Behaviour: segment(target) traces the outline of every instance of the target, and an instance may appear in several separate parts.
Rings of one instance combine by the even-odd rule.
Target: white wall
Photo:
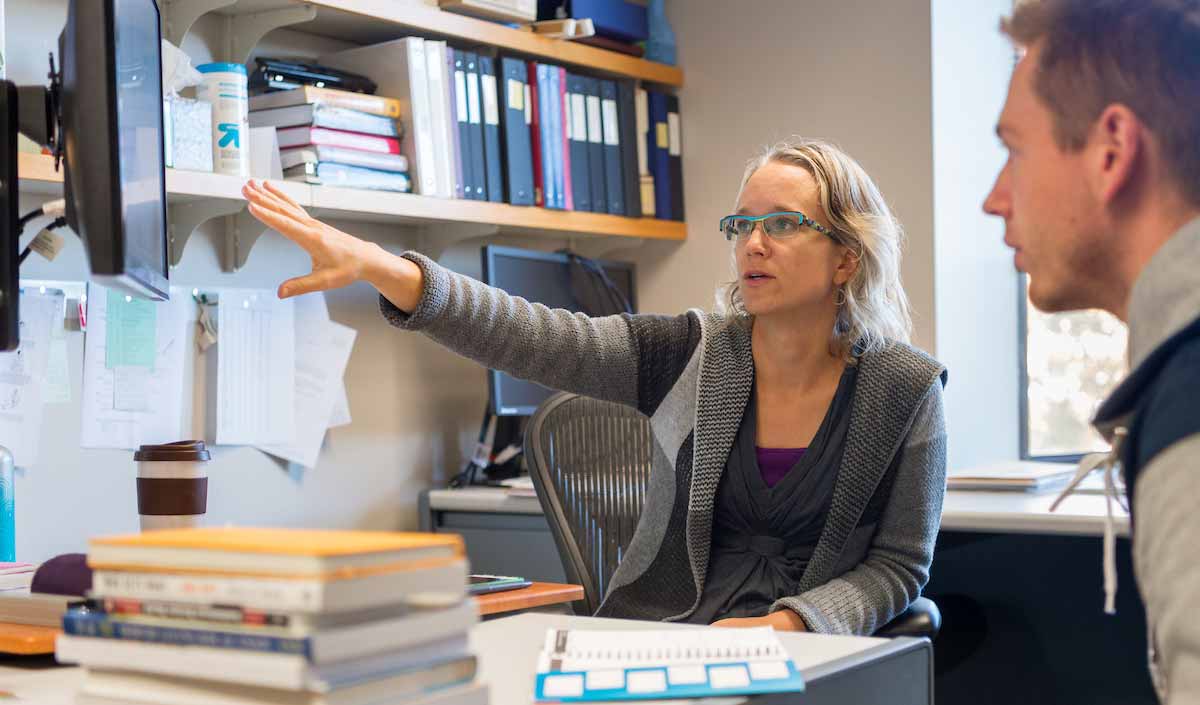
[[[678,311],[695,306],[710,307],[716,286],[730,276],[729,246],[718,232],[718,219],[730,212],[745,163],[765,145],[795,134],[834,141],[865,166],[901,219],[910,235],[902,275],[916,315],[915,344],[931,350],[934,343],[932,235],[931,99],[929,3],[924,0],[760,0],[732,3],[721,0],[676,0],[667,4],[679,45],[679,58],[686,80],[680,93],[684,146],[683,164],[689,240],[681,246],[647,245],[641,299],[662,311]]]
[[[396,332],[378,315],[377,299],[370,286],[358,285],[328,295],[331,317],[358,330],[358,338],[345,376],[354,422],[330,432],[317,469],[309,471],[289,467],[251,448],[219,448],[210,469],[209,522],[381,529],[415,529],[417,492],[456,473],[465,451],[472,447],[487,394],[483,368],[441,349],[421,336]],[[85,550],[88,535],[136,530],[137,521],[131,452],[80,450],[80,391],[83,335],[69,333],[72,403],[47,407],[38,466],[17,475],[16,496],[18,557],[37,561],[58,553]],[[171,271],[172,283],[185,286],[274,288],[286,278],[307,272],[307,255],[274,233],[267,233],[257,242],[243,271],[225,274],[219,269],[221,237],[211,226],[189,239],[180,267]],[[47,52],[54,47],[65,17],[66,0],[7,0],[9,78],[19,83],[44,83]],[[87,270],[81,244],[70,233],[68,246],[53,264],[32,256],[21,271],[28,279],[86,280]],[[376,239],[398,252],[415,243],[411,230],[344,223],[347,230]],[[260,50],[278,47],[314,54],[337,46],[296,33],[282,31],[271,34]],[[468,243],[443,258],[468,275],[479,276],[478,243]],[[212,22],[204,21],[184,45],[196,62],[205,59]],[[560,247],[565,243],[508,239],[502,243],[545,248]],[[197,364],[197,403],[203,402],[204,364]],[[40,200],[26,196],[22,207],[33,209]],[[194,433],[200,433],[204,414],[199,410]]]
[[[1015,458],[1019,452],[1017,309],[1017,279],[1010,250],[1003,243],[1003,221],[983,213],[980,207],[1006,157],[993,128],[1002,107],[1014,60],[1013,46],[997,31],[998,17],[1011,11],[1012,0],[932,0],[934,209],[937,330],[936,355],[950,369],[950,383],[946,391],[946,410],[951,442],[949,463],[955,469]]]

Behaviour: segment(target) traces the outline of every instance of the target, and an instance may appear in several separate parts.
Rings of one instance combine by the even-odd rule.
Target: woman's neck
[[[795,318],[788,320],[762,317],[755,320],[752,331],[752,354],[755,366],[755,373],[760,382],[773,386],[780,385],[802,389],[822,385],[834,369],[840,370],[844,365],[844,361],[831,347],[830,335],[834,321],[823,322],[813,321],[805,322]]]

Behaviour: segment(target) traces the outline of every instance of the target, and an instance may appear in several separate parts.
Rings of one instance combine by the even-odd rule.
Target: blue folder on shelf
[[[483,116],[483,138],[487,201],[493,202],[504,202],[504,193],[503,168],[501,154],[501,122],[500,117],[501,107],[494,58],[487,55],[479,55],[480,88]]]
[[[532,154],[530,136],[530,117],[527,111],[527,70],[523,60],[504,57],[501,61],[501,84],[502,122],[505,170],[506,195],[509,203],[515,205],[534,205]]]
[[[625,216],[626,210],[624,196],[625,192],[621,164],[620,142],[622,138],[618,112],[616,83],[609,80],[601,80],[599,84],[601,101],[605,186],[607,201],[607,213]]]
[[[650,128],[647,136],[650,173],[654,180],[656,218],[668,220],[677,219],[671,208],[671,170],[669,152],[669,139],[667,95],[648,90]]]

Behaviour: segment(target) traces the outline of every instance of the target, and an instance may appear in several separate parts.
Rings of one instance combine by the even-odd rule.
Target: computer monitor
[[[169,297],[162,101],[160,25],[159,10],[154,0],[71,0],[59,48],[62,67],[62,114],[67,224],[83,239],[93,279],[100,284],[150,299],[165,300]]]
[[[69,0],[66,24],[58,42],[61,72],[55,71],[52,57],[49,86],[19,86],[0,81],[0,264],[0,350],[15,350],[19,341],[18,237],[25,222],[18,221],[19,191],[17,176],[16,133],[20,131],[64,160],[65,223],[83,239],[93,280],[142,298],[165,300],[169,297],[161,72],[160,17],[155,0]]]
[[[483,281],[508,293],[538,303],[575,312],[585,312],[578,293],[572,285],[570,261],[567,255],[500,246],[485,246],[482,251],[483,265]],[[518,379],[491,369],[488,374],[490,401],[493,413],[499,416],[529,416],[553,392],[538,384]],[[636,310],[635,283],[635,265],[629,262],[599,261],[604,272],[629,303],[632,310]]]

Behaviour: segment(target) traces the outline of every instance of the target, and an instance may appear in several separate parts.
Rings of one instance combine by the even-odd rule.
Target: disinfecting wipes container
[[[197,97],[212,104],[213,172],[245,177],[249,177],[248,79],[246,68],[243,64],[225,63],[208,63],[196,67],[203,76],[203,82],[197,89]]]

